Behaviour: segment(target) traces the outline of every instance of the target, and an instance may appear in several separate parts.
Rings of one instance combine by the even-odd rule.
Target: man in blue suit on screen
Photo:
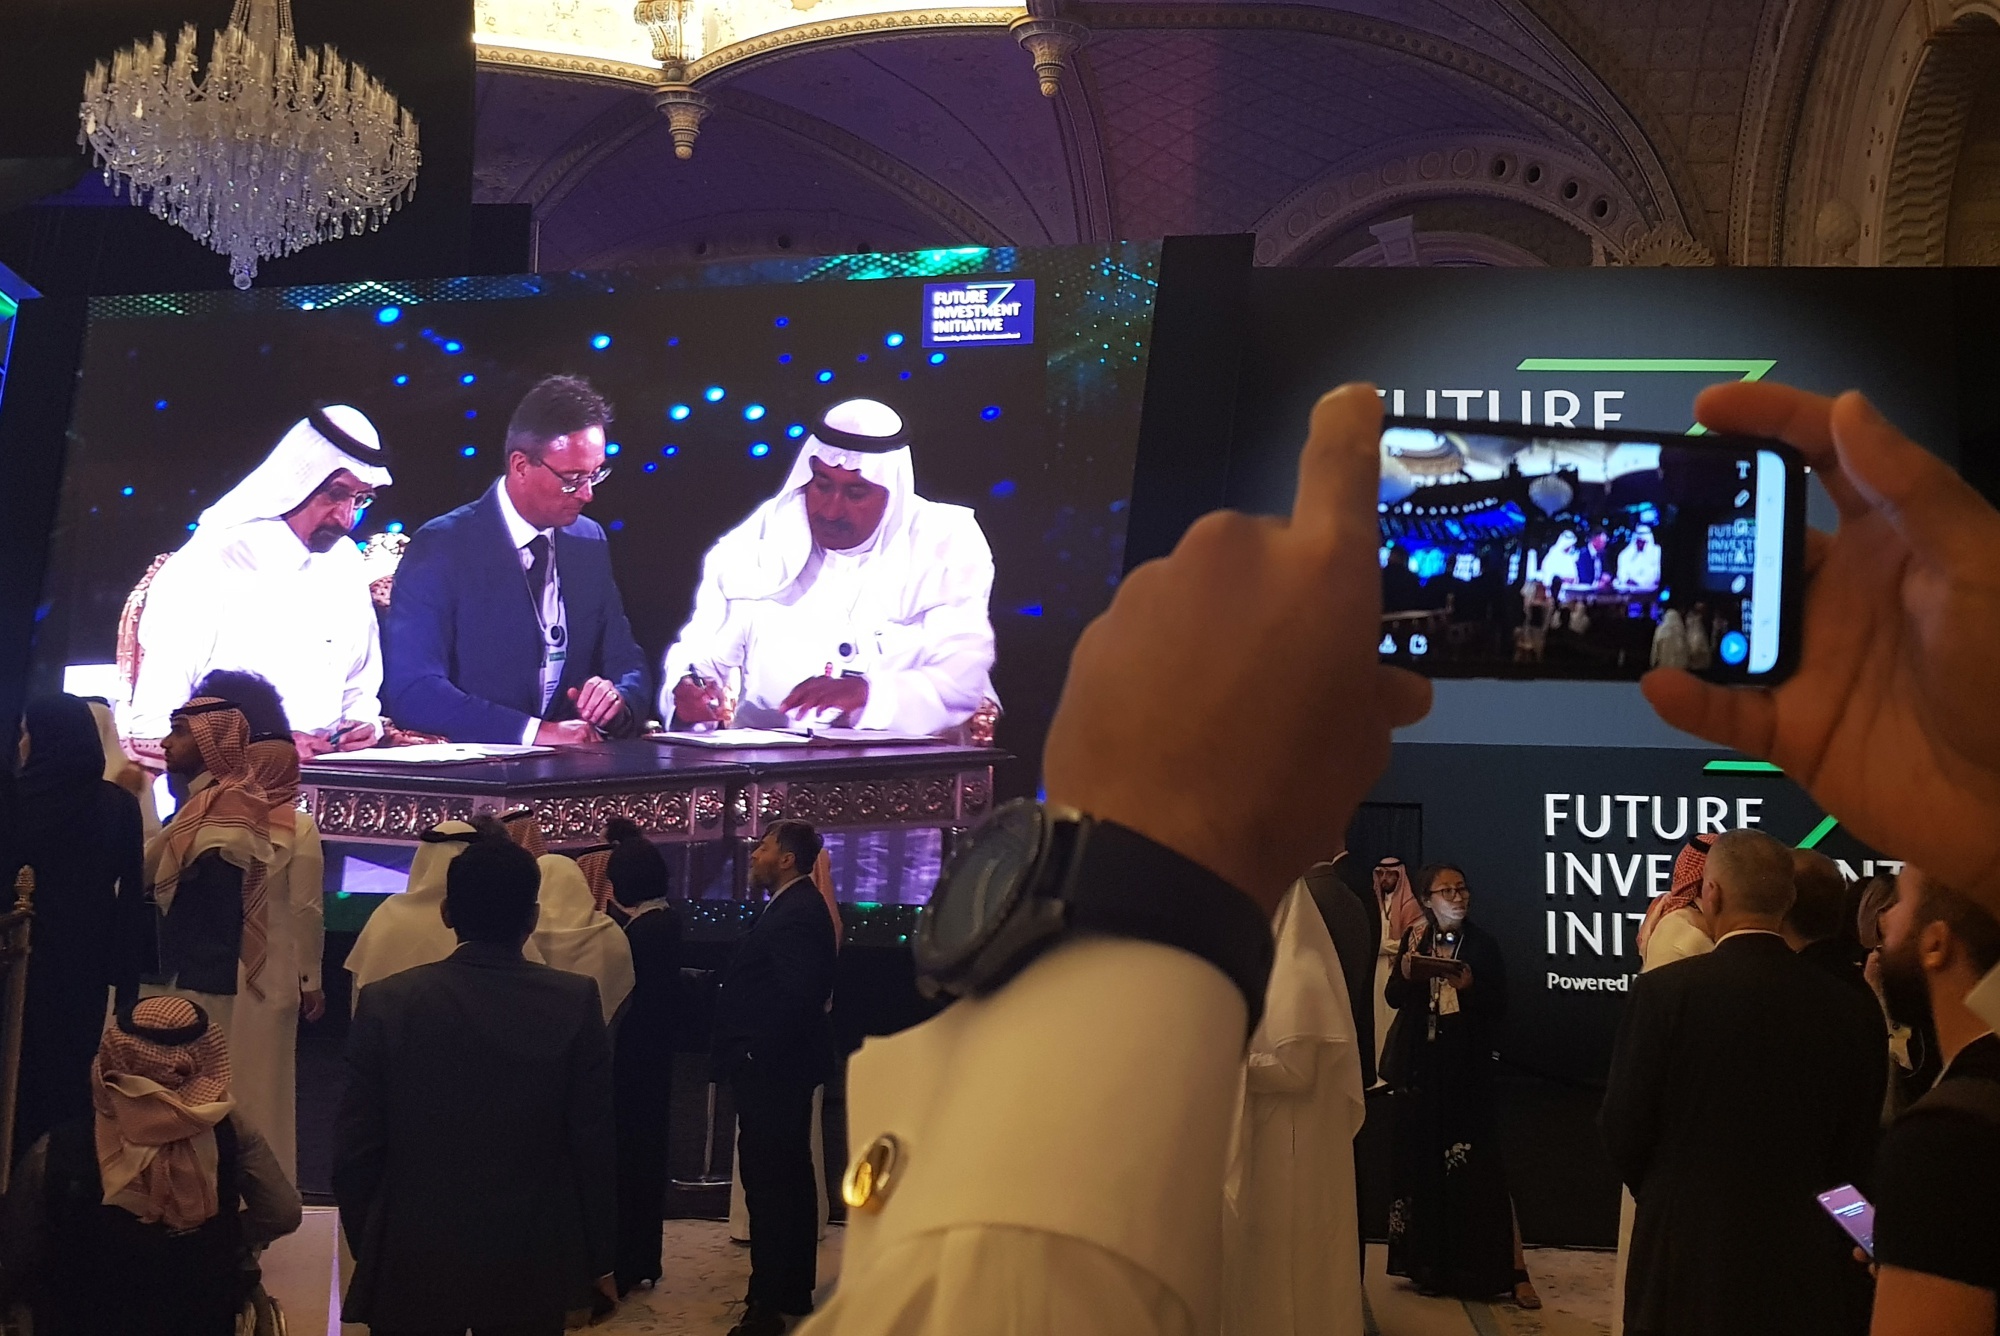
[[[635,733],[648,701],[646,662],[635,642],[613,576],[604,530],[580,512],[607,476],[605,428],[611,409],[585,379],[552,375],[531,388],[508,423],[506,472],[481,498],[425,524],[414,536],[397,572],[385,628],[385,705],[400,726],[465,742],[571,744]]]

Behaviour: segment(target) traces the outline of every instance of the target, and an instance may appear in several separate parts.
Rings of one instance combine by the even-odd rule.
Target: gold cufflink
[[[847,1169],[842,1182],[842,1199],[850,1209],[873,1213],[882,1209],[894,1188],[902,1154],[902,1146],[893,1134],[881,1134],[863,1151]]]

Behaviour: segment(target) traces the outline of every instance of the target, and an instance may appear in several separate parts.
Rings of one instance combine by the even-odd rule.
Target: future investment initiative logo
[[[1035,282],[1031,279],[926,284],[924,290],[924,346],[932,348],[978,344],[1032,344],[1034,337]]]

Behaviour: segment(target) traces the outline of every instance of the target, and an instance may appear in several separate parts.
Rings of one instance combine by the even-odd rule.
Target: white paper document
[[[408,764],[436,764],[498,759],[510,759],[529,755],[553,752],[553,747],[513,744],[483,744],[446,742],[395,748],[380,748],[344,754],[330,754],[321,759],[331,763],[343,760]]]

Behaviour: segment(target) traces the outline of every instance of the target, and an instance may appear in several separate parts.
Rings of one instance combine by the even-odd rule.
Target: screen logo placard
[[[1035,282],[1031,279],[925,284],[923,345],[928,348],[983,344],[1031,344],[1034,339]]]

